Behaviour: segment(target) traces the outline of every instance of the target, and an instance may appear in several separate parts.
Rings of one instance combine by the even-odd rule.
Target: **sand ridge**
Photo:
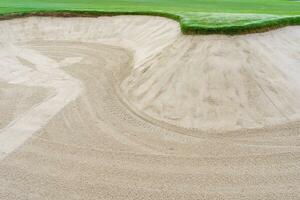
[[[0,199],[170,199],[299,199],[299,151],[298,96],[299,36],[299,27],[286,28],[268,33],[233,37],[221,36],[182,36],[176,22],[158,17],[132,16],[93,18],[49,18],[33,17],[0,22],[0,71],[0,80],[15,88],[24,87],[37,91],[37,87],[46,91],[47,96],[26,104],[21,116],[0,131],[0,190]],[[205,130],[206,134],[197,131],[192,135],[183,133],[185,127]],[[198,110],[192,111],[191,105],[197,105],[206,117],[199,115]],[[236,131],[212,133],[212,128]],[[282,124],[280,127],[262,128],[270,124]],[[245,128],[256,127],[253,132],[244,132]],[[224,45],[235,50],[228,52]],[[237,119],[244,120],[237,126]],[[177,127],[169,129],[170,124]],[[234,62],[225,61],[232,58]],[[186,112],[178,116],[182,110]],[[220,104],[221,97],[225,98]]]

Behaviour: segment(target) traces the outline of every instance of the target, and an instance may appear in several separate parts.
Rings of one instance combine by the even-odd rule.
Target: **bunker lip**
[[[183,19],[180,15],[166,12],[156,11],[127,11],[129,12],[121,11],[98,11],[88,10],[84,11],[76,10],[58,10],[54,11],[28,11],[9,13],[4,14],[0,15],[0,20],[7,20],[16,18],[20,18],[33,16],[42,17],[90,17],[113,16],[127,15],[154,16],[165,17],[177,21],[180,25],[180,27],[183,34],[188,35],[208,35],[212,34],[227,35],[242,35],[256,33],[261,33],[270,31],[289,26],[296,26],[300,25],[300,16],[287,16],[263,21],[259,21],[242,25],[230,25],[218,27],[197,26],[187,25],[184,23]]]

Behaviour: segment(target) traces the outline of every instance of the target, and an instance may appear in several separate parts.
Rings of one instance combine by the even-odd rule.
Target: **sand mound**
[[[119,16],[98,18],[46,18],[33,17],[0,22],[0,130],[0,200],[26,199],[36,200],[47,199],[185,199],[273,199],[299,199],[299,123],[285,123],[298,120],[300,107],[299,94],[299,53],[300,27],[286,28],[268,33],[233,37],[221,36],[182,36],[176,22],[158,17]],[[172,124],[182,128],[195,128],[205,131],[191,133],[178,128],[168,129]],[[239,128],[258,128],[246,131]],[[11,102],[6,99],[19,98]]]
[[[221,36],[179,36],[177,40],[154,58],[136,70],[122,83],[122,90],[132,106],[151,117],[180,127],[193,128],[207,131],[210,130],[225,131],[243,128],[258,128],[298,120],[300,116],[300,49],[299,45],[300,37],[300,27],[295,28],[288,28],[263,34],[249,35],[233,37]]]

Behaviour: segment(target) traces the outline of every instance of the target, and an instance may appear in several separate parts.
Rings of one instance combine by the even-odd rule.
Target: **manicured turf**
[[[289,25],[300,25],[300,2],[293,0],[0,0],[0,15],[7,15],[17,13],[21,15],[34,12],[53,14],[63,13],[88,13],[92,15],[98,15],[137,14],[156,15],[165,16],[174,19],[180,22],[183,33],[214,33],[235,34],[260,31],[273,28]]]

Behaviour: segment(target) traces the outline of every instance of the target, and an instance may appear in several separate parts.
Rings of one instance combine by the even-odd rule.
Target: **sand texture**
[[[265,33],[239,36],[183,36],[176,22],[160,17],[134,16],[116,16],[118,17],[75,18],[33,17],[0,21],[0,200],[53,200],[162,199],[253,200],[300,199],[300,122],[300,26],[289,27]]]

